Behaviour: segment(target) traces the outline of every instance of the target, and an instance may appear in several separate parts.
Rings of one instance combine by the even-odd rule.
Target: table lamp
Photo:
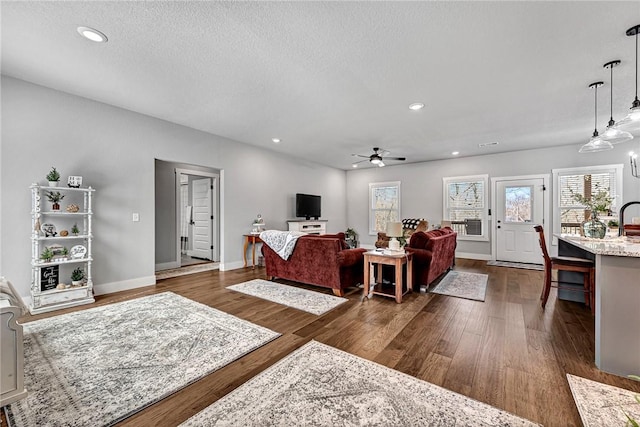
[[[388,222],[386,229],[386,236],[392,237],[389,243],[389,249],[393,251],[400,251],[400,242],[395,238],[403,236],[402,223],[400,222]]]

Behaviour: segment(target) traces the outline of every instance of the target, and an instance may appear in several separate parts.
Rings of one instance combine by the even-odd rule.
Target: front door
[[[204,178],[198,179],[192,181],[193,225],[193,247],[189,254],[191,256],[208,260],[212,260],[212,178]]]
[[[537,234],[534,229],[534,225],[543,224],[544,218],[544,178],[511,180],[507,179],[496,181],[496,221],[495,225],[496,247],[497,252],[496,259],[500,261],[505,261],[541,264],[543,260]]]

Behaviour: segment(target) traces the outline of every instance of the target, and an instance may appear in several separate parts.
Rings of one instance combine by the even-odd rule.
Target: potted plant
[[[71,229],[71,233],[75,236],[78,235],[79,231],[77,224],[74,224]]]
[[[54,255],[53,251],[50,248],[46,247],[45,247],[41,254],[41,259],[45,262],[50,262]]]
[[[574,200],[584,206],[590,213],[590,219],[582,224],[584,235],[587,237],[598,238],[602,239],[606,235],[607,225],[602,221],[598,219],[598,212],[608,212],[611,208],[612,200],[608,189],[600,189],[596,184],[595,188],[596,192],[589,197],[582,196],[584,195],[571,191]]]
[[[60,175],[58,171],[57,171],[55,167],[52,167],[51,171],[46,175],[46,178],[48,182],[50,187],[54,187],[58,186],[58,183],[60,179]]]
[[[72,286],[81,286],[83,282],[85,276],[84,272],[79,266],[72,271],[71,278],[72,282]]]
[[[65,259],[68,259],[69,252],[68,248],[64,247],[63,247],[60,252],[61,256]]]
[[[608,221],[608,227],[612,230],[617,231],[619,227],[619,223],[618,220],[614,219]]]
[[[58,191],[54,192],[52,191],[48,191],[46,195],[48,199],[52,204],[52,210],[59,210],[60,208],[59,202],[66,196],[62,194]]]

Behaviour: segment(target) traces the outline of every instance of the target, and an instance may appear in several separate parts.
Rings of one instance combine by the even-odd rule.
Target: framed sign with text
[[[53,289],[57,289],[56,288],[59,282],[59,268],[58,264],[53,266],[41,267],[40,270],[40,283],[41,291],[45,291]]]

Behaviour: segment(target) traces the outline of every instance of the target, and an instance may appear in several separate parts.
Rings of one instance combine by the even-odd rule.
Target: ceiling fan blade
[[[404,157],[385,157],[386,160],[393,160],[404,161],[407,159]]]
[[[367,160],[370,156],[363,155],[357,154],[352,154],[353,157],[358,157],[367,158]]]
[[[351,164],[356,164],[368,161],[368,158],[366,159],[354,162]]]
[[[388,150],[384,149],[379,149],[378,154],[379,155],[383,157],[388,155],[391,153]]]

